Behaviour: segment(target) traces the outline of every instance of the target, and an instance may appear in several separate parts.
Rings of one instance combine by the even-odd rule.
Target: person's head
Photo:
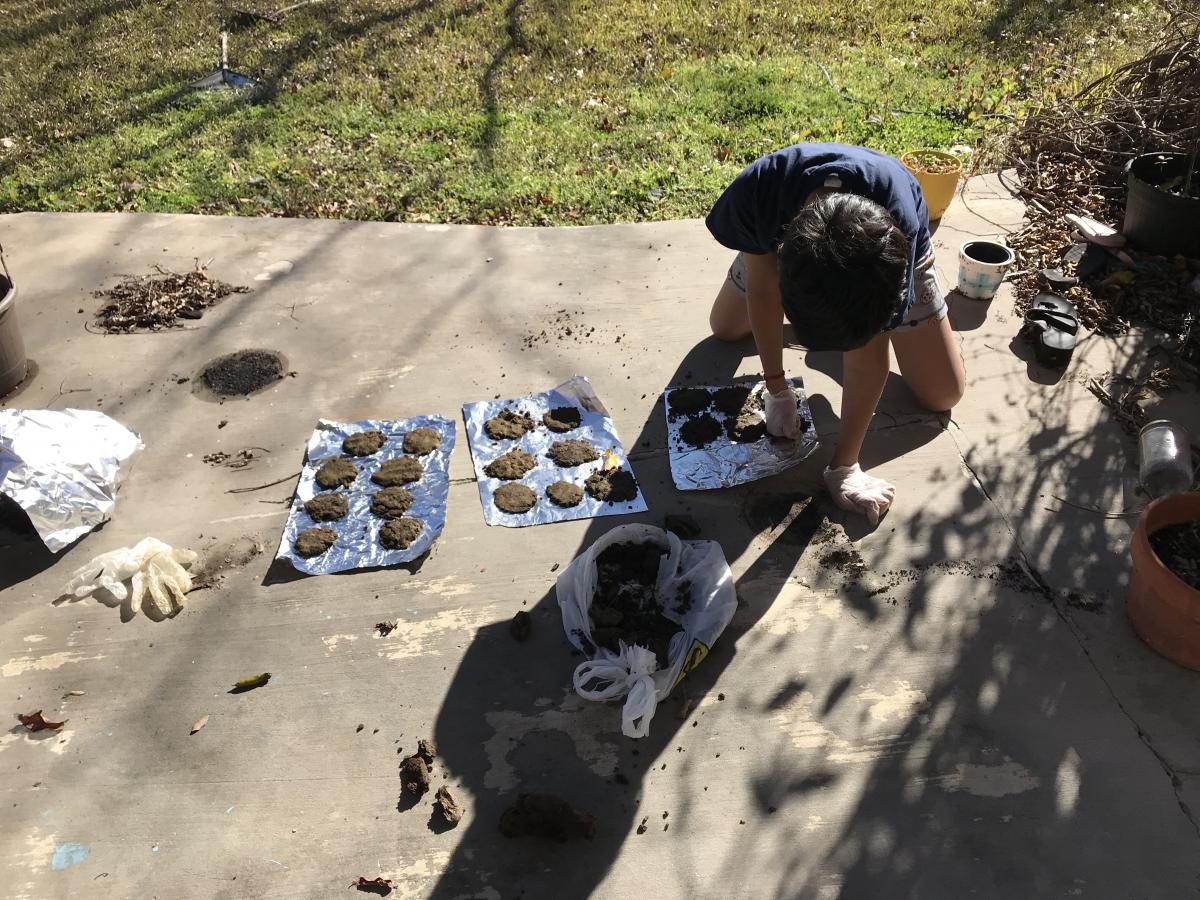
[[[866,198],[848,193],[833,193],[818,197],[805,205],[787,228],[778,254],[782,305],[800,344],[814,350],[850,350],[860,347],[885,330],[900,308],[906,284],[909,243],[886,209]]]

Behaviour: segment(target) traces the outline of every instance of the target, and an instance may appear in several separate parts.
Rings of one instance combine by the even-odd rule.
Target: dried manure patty
[[[403,488],[394,486],[383,489],[374,493],[371,500],[371,512],[377,516],[388,519],[399,518],[405,515],[413,505],[414,501],[413,495]]]
[[[506,409],[497,415],[487,420],[484,425],[485,432],[494,440],[517,439],[534,428],[535,424],[530,416],[522,412]]]
[[[588,494],[598,500],[612,503],[632,501],[638,496],[638,485],[632,473],[623,469],[605,470],[598,471],[587,478],[585,485]]]
[[[344,439],[342,446],[343,452],[350,456],[361,457],[372,455],[380,449],[386,441],[386,437],[382,432],[375,430],[353,433]]]
[[[402,517],[389,520],[380,529],[380,543],[385,547],[391,549],[407,549],[422,534],[423,526],[419,520],[408,517]]]
[[[550,485],[545,492],[555,505],[565,508],[575,507],[581,502],[585,492],[580,486],[564,481],[559,481]]]
[[[489,477],[504,480],[518,480],[536,467],[536,462],[530,454],[517,448],[507,452],[484,467],[485,474]]]
[[[599,459],[600,455],[596,448],[589,442],[581,440],[567,440],[553,442],[546,453],[559,467],[574,467]]]
[[[348,512],[348,502],[344,494],[327,492],[318,494],[304,504],[305,510],[314,521],[322,522],[335,521],[344,517]]]
[[[402,444],[404,452],[421,456],[429,454],[439,447],[441,442],[441,436],[434,428],[420,427],[405,434]]]
[[[307,558],[315,557],[324,553],[336,543],[337,535],[333,530],[325,527],[304,529],[297,535],[294,546],[296,553],[302,557]]]
[[[533,490],[525,485],[518,483],[508,483],[498,488],[494,494],[494,503],[501,511],[512,514],[521,514],[529,511],[537,503],[537,497]]]
[[[340,487],[349,487],[354,483],[357,477],[357,469],[351,460],[344,458],[334,458],[326,461],[317,471],[315,475],[315,481],[323,490],[330,490]]]
[[[581,417],[579,409],[571,406],[553,408],[542,416],[542,422],[550,430],[557,433],[563,433],[571,431],[579,427],[581,423]]]
[[[385,461],[371,477],[371,481],[382,487],[398,486],[419,480],[424,473],[421,463],[412,456],[401,456]]]

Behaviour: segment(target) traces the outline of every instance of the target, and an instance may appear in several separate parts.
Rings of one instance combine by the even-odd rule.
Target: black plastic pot
[[[1128,191],[1125,216],[1122,231],[1131,244],[1144,251],[1164,255],[1180,254],[1190,257],[1200,257],[1200,198],[1172,193],[1158,186],[1177,177],[1187,178],[1190,160],[1187,154],[1155,153],[1136,157],[1127,165]],[[1200,181],[1200,165],[1193,175],[1193,185]]]

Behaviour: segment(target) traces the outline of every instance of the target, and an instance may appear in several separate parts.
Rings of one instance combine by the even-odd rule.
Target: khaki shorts
[[[939,321],[947,316],[948,310],[943,291],[937,279],[932,256],[928,256],[918,267],[918,278],[916,288],[916,300],[907,312],[903,320],[894,330],[915,328],[930,322]],[[728,279],[743,297],[746,292],[746,271],[744,254],[739,253],[728,271]]]

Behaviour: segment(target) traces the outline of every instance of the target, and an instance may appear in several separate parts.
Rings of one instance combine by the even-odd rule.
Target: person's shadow
[[[678,754],[664,752],[681,742],[680,730],[697,725],[687,711],[715,686],[738,651],[739,642],[775,601],[778,573],[791,571],[827,517],[843,524],[852,539],[868,530],[864,518],[840,513],[826,498],[814,498],[829,449],[824,447],[792,471],[747,485],[718,491],[680,492],[672,486],[662,401],[655,404],[637,437],[625,444],[650,511],[636,516],[594,519],[574,551],[563,550],[562,568],[609,529],[634,520],[662,526],[667,516],[687,515],[694,519],[701,538],[719,541],[729,562],[739,561],[756,537],[770,543],[738,578],[739,610],[708,656],[658,708],[645,739],[633,740],[621,736],[619,704],[592,703],[574,696],[571,673],[583,659],[566,640],[553,586],[530,606],[514,602],[513,612],[527,608],[533,619],[532,635],[522,643],[512,637],[508,620],[479,628],[458,668],[436,718],[433,735],[447,774],[469,788],[472,806],[460,827],[466,829],[430,897],[444,899],[486,896],[521,897],[587,897],[602,882],[626,839],[635,837],[643,816],[638,805],[646,775],[673,767]],[[596,819],[595,838],[559,844],[531,837],[504,838],[497,829],[502,813],[523,792],[555,794]],[[754,352],[752,343],[728,344],[709,338],[696,345],[678,365],[671,385],[730,383],[744,357]],[[896,456],[929,439],[919,428],[908,437],[888,441],[882,457]],[[818,431],[836,420],[825,397],[809,397]],[[661,831],[665,823],[655,815],[646,826]]]

